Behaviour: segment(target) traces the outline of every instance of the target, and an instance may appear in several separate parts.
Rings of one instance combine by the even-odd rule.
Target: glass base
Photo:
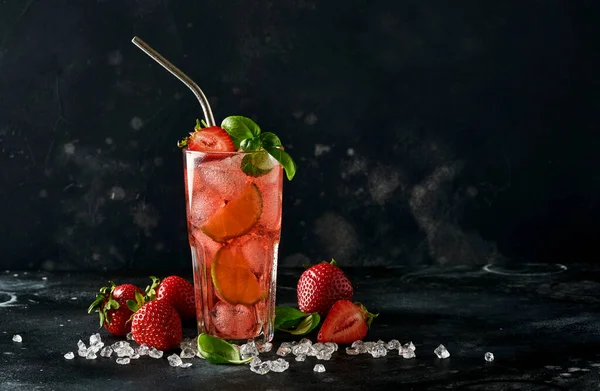
[[[489,264],[484,266],[483,270],[490,273],[495,274],[509,276],[534,277],[552,275],[562,273],[568,269],[565,265],[559,264],[531,263],[526,263],[522,264],[515,264],[499,265]]]

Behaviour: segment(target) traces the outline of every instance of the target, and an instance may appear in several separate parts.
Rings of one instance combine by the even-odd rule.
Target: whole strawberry
[[[317,341],[321,343],[332,342],[343,344],[350,344],[365,337],[373,319],[379,315],[369,313],[365,307],[359,303],[353,303],[347,300],[338,300],[331,308],[318,334]]]
[[[182,328],[180,316],[174,308],[165,301],[157,300],[153,300],[144,304],[134,313],[131,328],[132,336],[136,343],[140,344],[145,344],[160,350],[170,350],[180,345],[182,338]]]
[[[186,280],[178,276],[168,276],[162,280],[158,288],[157,295],[157,300],[161,300],[165,301],[175,308],[183,320],[184,319],[195,319],[196,317],[195,295],[193,285]]]
[[[353,295],[353,287],[349,280],[337,265],[333,259],[331,263],[323,262],[313,266],[304,271],[298,282],[297,288],[298,306],[300,310],[306,313],[318,312],[322,316],[326,315],[333,304],[337,301],[342,299],[351,300]]]
[[[143,294],[142,290],[136,286],[131,284],[124,284],[116,286],[114,282],[110,281],[110,286],[106,287],[102,287],[97,295],[95,300],[88,309],[88,313],[98,312],[100,320],[100,327],[104,327],[110,333],[117,336],[123,336],[131,331],[131,325],[128,321],[133,313],[128,307],[127,300],[135,300],[136,292]]]

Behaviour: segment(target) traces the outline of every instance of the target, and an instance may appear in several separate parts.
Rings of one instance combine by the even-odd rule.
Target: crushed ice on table
[[[300,354],[302,355],[298,355],[295,357],[295,361],[300,362],[301,362],[305,361],[306,357],[306,355],[304,355]]]
[[[269,366],[269,369],[274,372],[283,372],[289,368],[289,362],[288,362],[282,358],[272,361],[267,361]]]
[[[305,355],[308,353],[310,348],[312,344],[306,343],[300,343],[298,344],[293,346],[292,349],[292,353],[294,356]]]
[[[136,353],[133,353],[135,354],[129,356],[130,359],[139,359],[140,357],[140,355]]]
[[[22,338],[21,335],[17,334],[13,336],[12,339],[13,342],[20,343],[22,342]]]
[[[486,352],[484,356],[485,361],[490,362],[494,361],[494,354],[490,352]]]
[[[122,365],[126,365],[130,363],[130,358],[128,357],[123,357],[121,358],[117,358],[115,362],[118,364]]]
[[[197,340],[194,338],[190,338],[192,339],[183,339],[179,346],[182,350],[186,348],[190,348],[194,350],[195,352],[197,349]]]
[[[271,351],[273,347],[273,344],[269,342],[264,342],[266,343],[260,343],[256,345],[259,353],[266,353]]]
[[[451,355],[450,354],[444,345],[440,344],[434,351],[434,352],[438,358],[443,359],[447,358]]]
[[[150,348],[145,344],[140,344],[135,351],[137,355],[144,356],[149,354],[149,352]]]
[[[77,342],[78,350],[87,350],[87,348],[85,344],[82,340],[80,340]]]
[[[284,357],[291,353],[292,351],[291,347],[283,346],[283,343],[278,349],[276,353],[278,355]]]
[[[118,357],[122,357],[131,356],[135,354],[135,352],[133,348],[128,342],[124,341],[119,341],[112,345],[111,346],[113,350],[113,351]]]
[[[403,358],[408,359],[414,358],[416,357],[415,352],[416,348],[412,341],[402,345],[399,349],[399,353]]]
[[[346,354],[349,355],[356,355],[360,354],[358,349],[357,349],[350,347],[346,347]]]
[[[182,363],[182,361],[179,355],[175,354],[173,354],[167,357],[170,366],[175,367],[177,367],[181,365]]]
[[[262,375],[266,374],[266,373],[270,372],[269,362],[262,362],[259,357],[255,357],[250,363],[250,370],[255,373]]]
[[[313,369],[314,372],[321,373],[325,372],[326,370],[324,366],[325,365],[320,364],[316,364]]]
[[[99,333],[94,333],[96,334],[92,334],[89,338],[89,342],[90,346],[96,345],[102,342],[102,341],[101,337]]]
[[[386,348],[389,350],[395,350],[400,348],[401,346],[400,342],[396,339],[393,339],[388,342],[387,341]]]
[[[373,358],[379,358],[383,357],[387,355],[387,350],[384,344],[377,343],[369,352]]]
[[[190,362],[185,362],[181,364],[180,367],[183,368],[187,368],[192,366],[193,364]]]
[[[74,354],[73,352],[69,352],[65,354],[64,353],[64,358],[68,360],[72,360],[74,358]]]
[[[259,352],[254,341],[251,341],[247,343],[240,346],[240,353],[241,357],[243,360],[247,359],[251,357],[259,356]]]
[[[148,356],[155,359],[159,359],[163,357],[164,352],[153,347],[151,347],[148,352]]]
[[[358,353],[359,354],[366,353],[366,347],[363,341],[361,340],[357,340],[352,343],[351,348],[355,349]]]
[[[338,350],[338,345],[334,342],[326,342],[325,345],[325,347],[331,351],[332,353]]]
[[[182,359],[186,359],[195,357],[196,353],[192,348],[186,347],[184,348],[183,348],[180,354],[180,356]]]
[[[329,350],[325,349],[324,349],[317,352],[316,357],[319,360],[330,360],[332,355],[332,354]]]
[[[100,356],[103,357],[109,357],[112,355],[113,351],[111,347],[107,346],[104,346],[100,351]]]
[[[89,360],[93,360],[97,358],[96,352],[94,351],[90,348],[87,352],[85,358]]]

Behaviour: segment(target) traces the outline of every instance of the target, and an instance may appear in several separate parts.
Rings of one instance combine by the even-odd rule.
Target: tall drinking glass
[[[265,153],[266,162],[247,175],[242,168],[247,161],[248,153],[200,152],[184,149],[184,171],[188,232],[192,255],[197,312],[198,330],[219,338],[236,341],[254,340],[258,343],[272,341],[274,328],[277,262],[281,228],[283,171],[281,165]]]

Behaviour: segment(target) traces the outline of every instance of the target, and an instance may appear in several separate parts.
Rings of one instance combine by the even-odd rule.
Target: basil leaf
[[[248,138],[241,141],[240,145],[241,149],[245,152],[256,151],[261,149],[262,147],[262,142],[259,137],[255,137],[253,138]]]
[[[292,180],[296,172],[296,165],[292,158],[283,150],[276,147],[264,145],[264,149],[280,163],[283,167],[285,169],[288,180]]]
[[[274,321],[276,330],[287,332],[294,335],[301,335],[309,333],[317,327],[320,321],[320,316],[316,313],[308,314],[291,307],[276,307],[275,323]]]
[[[263,145],[267,146],[278,147],[282,146],[282,144],[278,136],[271,132],[260,133],[259,137],[262,142]]]
[[[317,327],[320,321],[320,317],[318,313],[313,313],[304,318],[300,324],[293,330],[289,331],[290,334],[295,335],[301,335],[306,334],[310,332]],[[281,331],[286,331],[285,329]]]
[[[241,116],[231,116],[223,119],[221,126],[231,137],[234,143],[236,149],[240,147],[241,142],[246,139],[258,136],[261,132],[260,127],[255,122],[248,118]]]
[[[278,306],[275,310],[275,317],[274,326],[276,329],[282,326],[284,323],[295,322],[294,326],[295,325],[299,324],[300,321],[308,315],[301,311],[292,307]]]
[[[217,364],[243,364],[251,361],[253,357],[242,361],[239,351],[234,346],[223,340],[203,333],[198,336],[198,352],[208,361]]]
[[[267,174],[272,170],[274,166],[270,156],[266,151],[261,151],[253,153],[247,154],[242,160],[241,167],[242,171],[247,175],[254,177],[259,177],[263,175]]]

